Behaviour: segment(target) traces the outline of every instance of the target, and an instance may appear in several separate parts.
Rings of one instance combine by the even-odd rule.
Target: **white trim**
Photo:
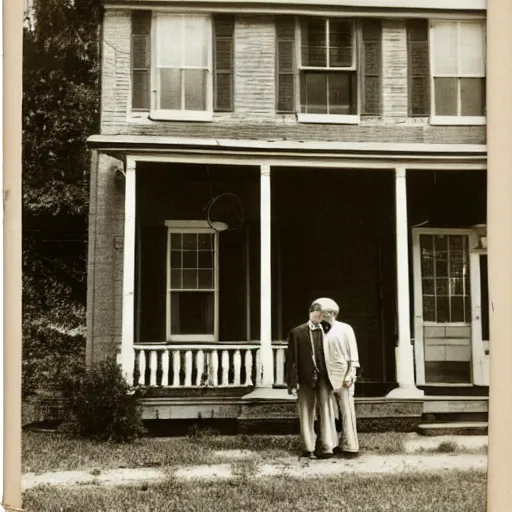
[[[215,230],[210,227],[207,221],[203,220],[165,220],[165,226],[169,228],[180,230],[194,230],[192,231],[203,230],[202,232],[214,232]]]
[[[414,300],[413,304],[414,318],[414,342],[415,354],[416,380],[418,385],[425,385],[425,369],[424,350],[423,327],[422,289],[421,278],[421,264],[420,241],[421,228],[412,228],[412,235],[413,263],[413,288]]]
[[[380,8],[387,9],[406,9],[439,10],[447,11],[451,10],[462,11],[486,11],[486,0],[323,0],[319,1],[311,0],[265,0],[264,4],[274,8],[278,7],[299,6],[304,6],[320,8],[322,7],[345,8],[372,9]],[[177,4],[182,10],[185,5],[187,10],[205,3],[208,8],[227,5],[230,10],[243,8],[244,4],[249,4],[254,3],[259,5],[262,2],[255,2],[236,0],[210,0],[206,1],[182,0],[167,0],[167,5]],[[125,2],[118,0],[105,0],[106,8],[125,5],[127,4],[132,5],[142,4],[141,9],[156,2],[151,0],[145,1],[137,0],[130,2]]]
[[[476,125],[474,126],[486,125],[486,116],[432,116],[430,119],[430,125],[444,125],[471,126]]]
[[[128,156],[126,160],[125,181],[124,240],[123,249],[123,281],[122,316],[122,332],[120,360],[122,369],[128,383],[131,385],[133,380],[133,346],[136,341],[134,337],[135,287],[135,256],[136,220],[136,162]]]
[[[345,115],[323,114],[299,113],[297,115],[297,119],[299,123],[310,123],[333,124],[360,124],[360,115]]]
[[[213,110],[209,111],[172,110],[150,110],[148,118],[149,120],[160,121],[176,121],[199,122],[213,122]]]

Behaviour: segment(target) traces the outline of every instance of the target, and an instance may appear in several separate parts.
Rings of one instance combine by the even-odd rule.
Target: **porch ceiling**
[[[105,135],[99,134],[91,136],[88,140],[89,148],[99,150],[116,158],[130,157],[135,161],[209,163],[284,166],[319,167],[371,168],[393,169],[398,166],[404,166],[408,168],[477,169],[486,169],[486,145],[458,144],[414,144],[343,142],[313,142],[186,138],[161,136],[115,135]]]

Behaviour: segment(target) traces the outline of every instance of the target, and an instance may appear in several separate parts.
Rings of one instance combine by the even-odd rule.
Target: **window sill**
[[[170,121],[203,122],[211,122],[213,119],[213,111],[181,111],[159,110],[154,110],[149,113],[148,119],[155,121]]]
[[[486,116],[432,116],[430,120],[430,125],[442,125],[469,126],[486,125]]]
[[[299,123],[306,123],[329,124],[360,124],[360,115],[340,115],[318,114],[312,114],[298,113],[297,118]]]

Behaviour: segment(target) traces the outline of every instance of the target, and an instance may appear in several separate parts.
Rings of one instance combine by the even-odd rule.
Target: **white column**
[[[136,178],[135,161],[127,157],[125,173],[125,211],[124,216],[123,283],[122,308],[122,337],[120,359],[122,370],[128,382],[132,384],[133,377],[134,355],[133,345],[134,343],[134,310],[135,265],[136,201]]]
[[[398,345],[395,349],[396,369],[396,377],[399,387],[391,391],[387,396],[397,398],[412,398],[424,396],[424,392],[416,388],[414,376],[414,366],[413,347],[411,343],[409,276],[409,258],[408,235],[407,202],[406,177],[406,168],[398,167],[395,171],[395,210],[396,232],[397,298],[398,322]]]
[[[270,166],[266,165],[262,165],[260,171],[260,205],[261,255],[260,268],[261,278],[260,301],[261,301],[260,310],[261,370],[262,374],[261,387],[271,388],[273,384],[273,362],[271,318],[271,208],[271,199]]]

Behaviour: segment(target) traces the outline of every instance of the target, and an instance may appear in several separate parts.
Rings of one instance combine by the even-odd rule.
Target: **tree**
[[[86,288],[86,244],[89,172],[89,154],[86,143],[88,137],[99,130],[99,31],[102,13],[101,0],[33,0],[33,26],[24,28],[22,121],[23,125],[22,162],[23,214],[23,392],[28,393],[53,383],[60,362],[65,368],[68,358],[83,358]]]

